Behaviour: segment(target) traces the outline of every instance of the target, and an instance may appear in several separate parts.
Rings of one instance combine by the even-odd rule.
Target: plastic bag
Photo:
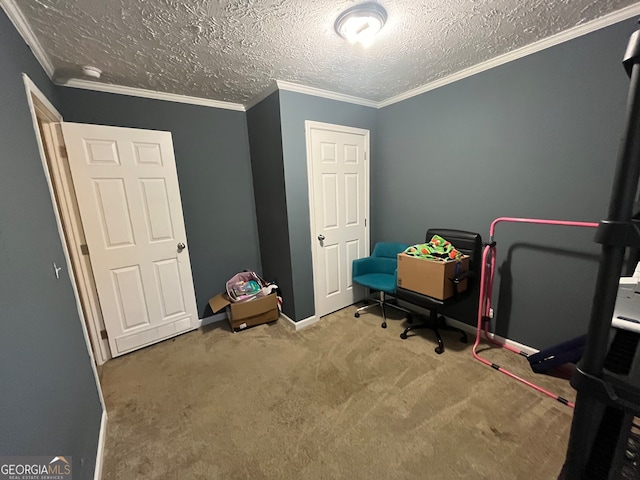
[[[266,294],[263,290],[266,284],[255,272],[249,271],[245,271],[237,274],[227,281],[226,286],[226,292],[232,302],[239,302],[261,297]]]

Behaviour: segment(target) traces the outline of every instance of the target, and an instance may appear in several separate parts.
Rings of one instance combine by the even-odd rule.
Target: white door
[[[354,288],[352,281],[352,260],[369,255],[369,232],[367,224],[368,212],[369,171],[367,158],[369,147],[369,132],[365,130],[306,121],[312,238],[314,289],[316,316],[322,316],[350,305],[362,298],[364,291],[361,287]]]
[[[110,347],[114,357],[179,334],[196,326],[197,312],[171,135],[167,132],[69,123],[64,122],[62,126],[72,176]]]

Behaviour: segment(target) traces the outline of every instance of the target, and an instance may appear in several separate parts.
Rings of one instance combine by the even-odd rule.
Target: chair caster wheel
[[[404,332],[400,334],[400,338],[403,339],[407,339],[408,337],[406,333]]]
[[[444,351],[445,350],[441,347],[439,346],[435,348],[435,353],[440,354],[442,354]]]
[[[386,329],[387,327],[386,321],[385,323],[384,321],[381,325],[381,328]]]
[[[354,316],[356,317],[354,318],[359,318],[360,315],[359,312],[355,312]]]

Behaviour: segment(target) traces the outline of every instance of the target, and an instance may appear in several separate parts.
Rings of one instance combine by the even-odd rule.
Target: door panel
[[[175,258],[168,259],[154,262],[156,277],[157,282],[161,291],[163,320],[167,320],[177,315],[182,315],[186,313],[184,301],[184,295],[181,286],[179,266]]]
[[[316,307],[316,315],[322,316],[352,304],[362,297],[363,291],[359,288],[354,290],[351,273],[352,260],[368,255],[368,230],[366,223],[368,184],[368,168],[366,157],[368,146],[368,132],[344,127],[309,122],[307,132],[311,190],[314,196],[310,201],[313,221],[314,275]]]
[[[100,232],[104,246],[108,249],[130,246],[135,244],[124,183],[122,179],[106,179],[92,179],[93,190],[96,200],[97,212],[99,217],[101,228]]]
[[[151,243],[175,239],[168,201],[168,196],[165,179],[140,179],[141,189],[143,196],[145,212],[145,217],[147,221],[147,231],[149,239]]]
[[[197,325],[197,312],[171,136],[168,132],[67,123],[63,123],[62,128],[67,148],[70,166],[101,306],[113,356],[122,354],[183,332]]]
[[[345,226],[357,226],[361,220],[359,212],[359,202],[360,196],[358,191],[359,189],[358,175],[347,173],[344,178],[345,184]]]
[[[322,200],[323,202],[322,213],[324,221],[322,225],[323,230],[326,231],[330,229],[334,229],[338,227],[338,209],[337,198],[338,192],[337,179],[337,175],[333,173],[327,174],[326,173],[322,175],[322,181],[323,187],[321,193]]]
[[[112,278],[113,293],[118,307],[118,312],[123,333],[132,329],[150,324],[142,282],[142,277],[139,264],[122,268],[115,268],[111,270]]]

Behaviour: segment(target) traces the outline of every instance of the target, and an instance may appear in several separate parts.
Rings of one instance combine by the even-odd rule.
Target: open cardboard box
[[[227,317],[230,326],[233,331],[242,330],[249,327],[277,320],[279,316],[278,302],[277,295],[273,293],[269,295],[251,300],[236,303],[231,301],[226,293],[221,293],[208,300],[214,314],[226,308]]]
[[[401,252],[398,256],[398,286],[439,300],[446,300],[454,295],[454,283],[450,280],[456,277],[456,267],[458,275],[469,270],[469,256],[463,256],[460,260],[443,262],[408,255]],[[458,293],[464,292],[467,288],[467,279],[465,278],[458,285]]]

